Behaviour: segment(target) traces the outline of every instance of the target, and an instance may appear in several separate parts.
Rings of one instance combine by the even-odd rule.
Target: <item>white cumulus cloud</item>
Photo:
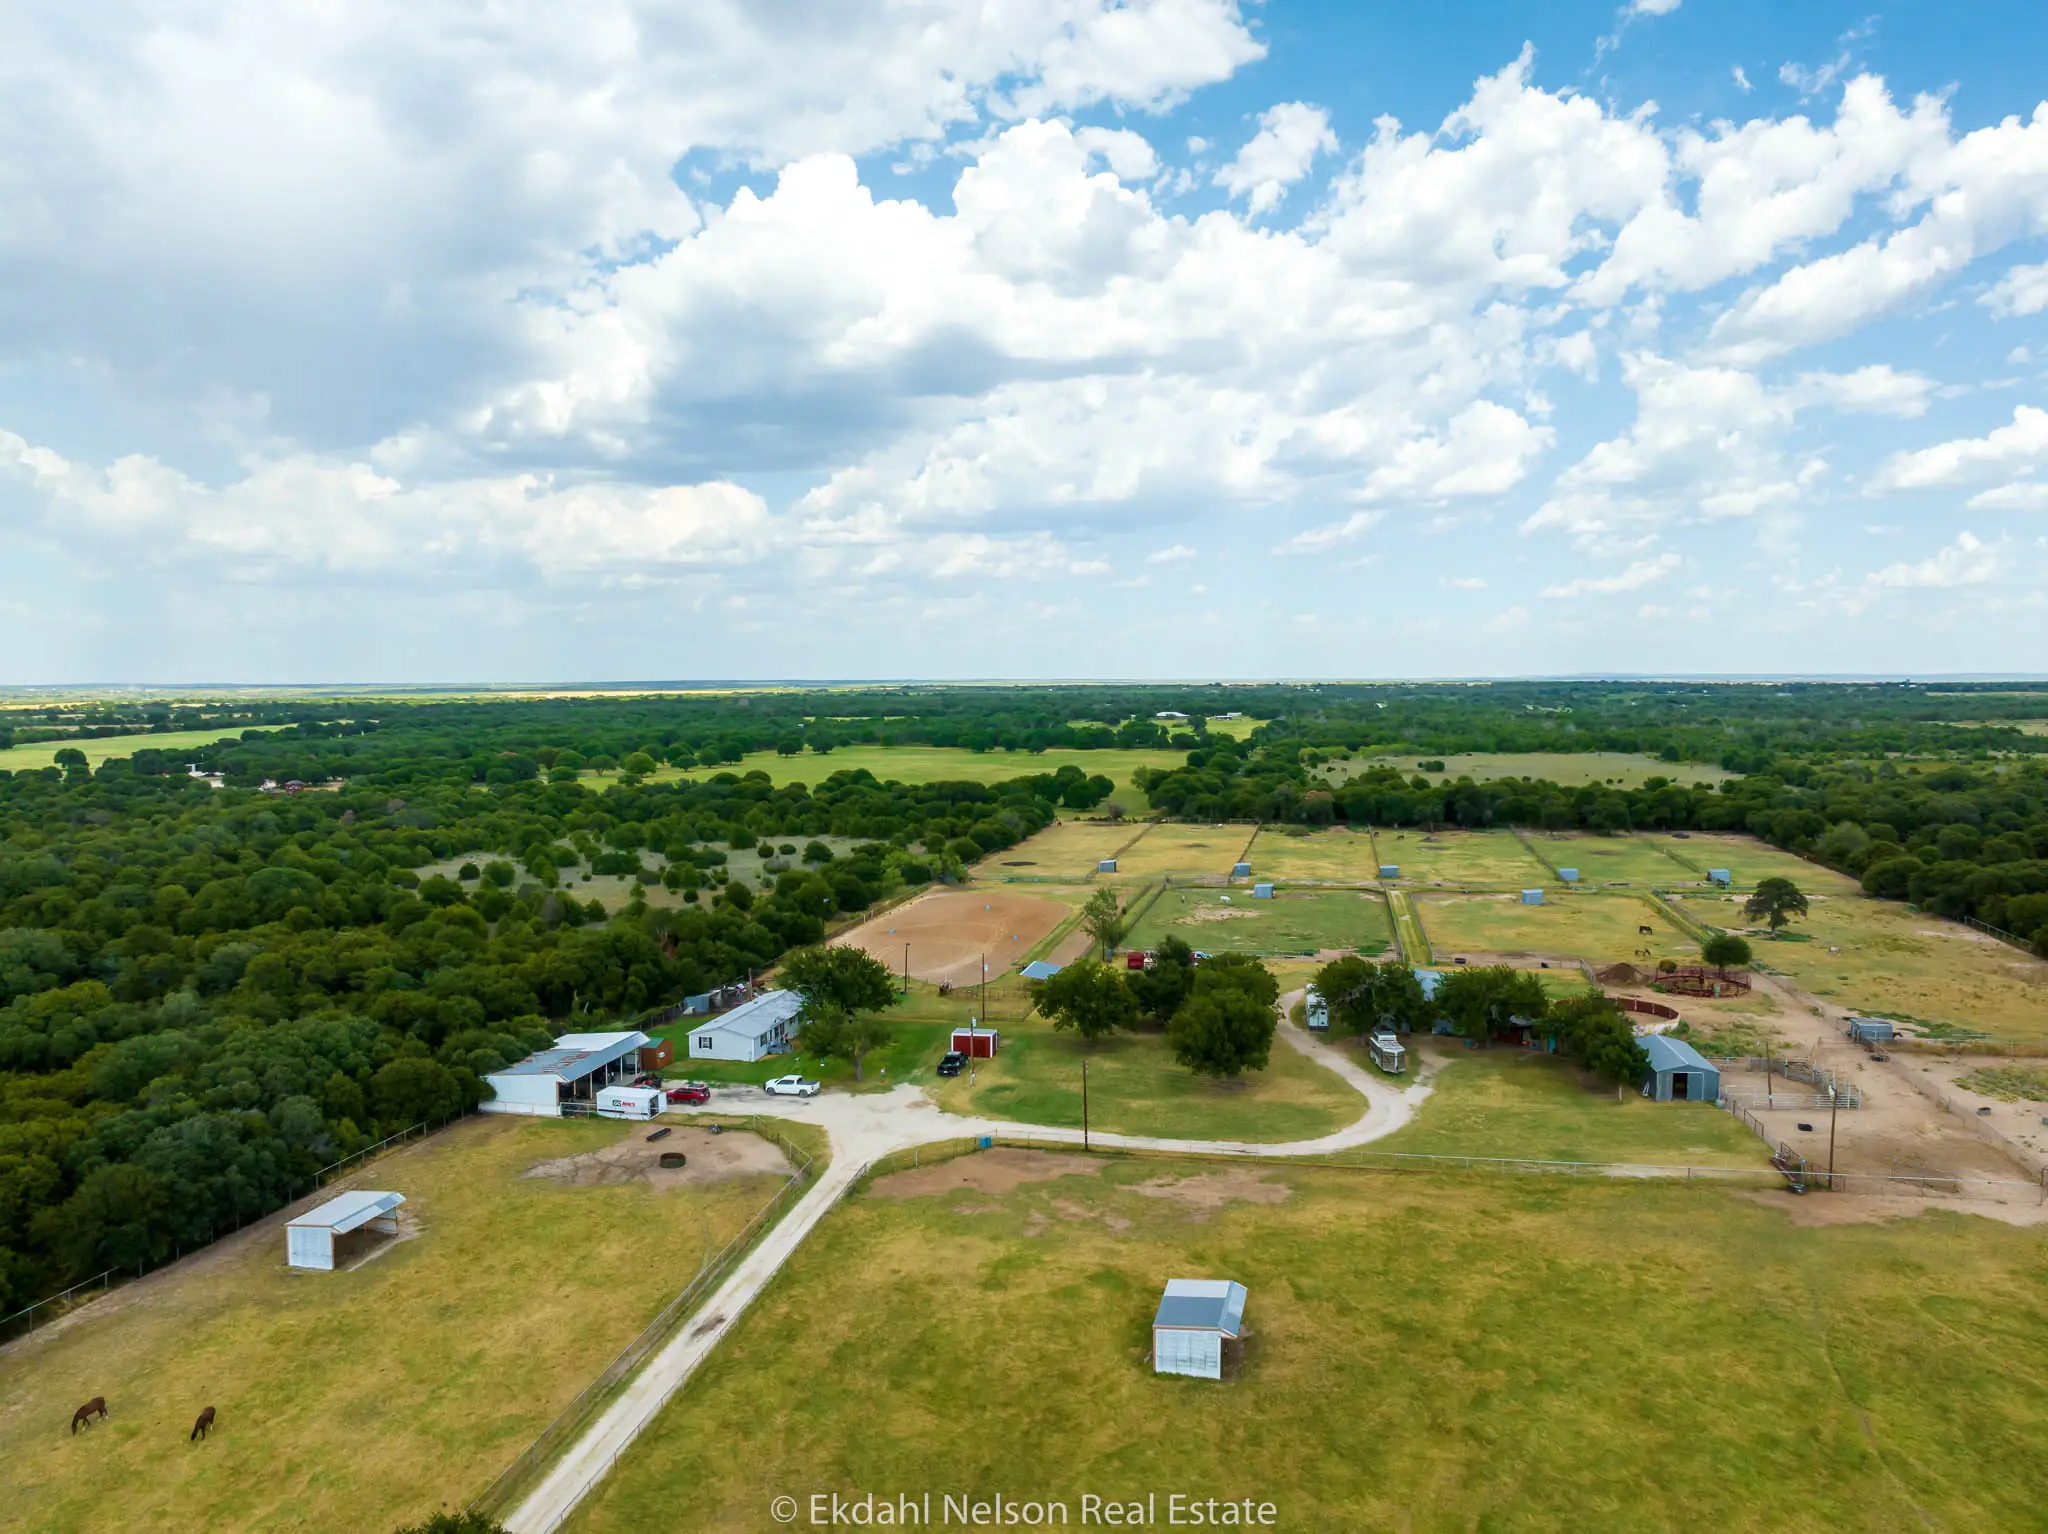
[[[1260,132],[1242,147],[1232,162],[1217,171],[1214,182],[1234,197],[1248,197],[1251,213],[1261,214],[1277,206],[1290,186],[1307,175],[1318,155],[1336,151],[1338,144],[1325,109],[1302,102],[1276,104],[1260,116]]]

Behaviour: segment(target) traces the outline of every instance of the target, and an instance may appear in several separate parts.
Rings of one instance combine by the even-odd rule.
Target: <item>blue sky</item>
[[[215,4],[86,24],[56,5],[27,6],[0,85],[0,683],[800,677],[1294,676],[2048,671],[2048,125],[2041,7],[1674,2],[1416,7],[1168,0],[802,5],[793,0],[526,6]]]

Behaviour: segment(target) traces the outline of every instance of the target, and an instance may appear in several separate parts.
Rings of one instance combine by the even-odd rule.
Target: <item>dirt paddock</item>
[[[678,1127],[662,1139],[650,1143],[639,1133],[593,1152],[541,1161],[524,1173],[525,1177],[554,1179],[579,1188],[642,1181],[659,1190],[712,1183],[748,1176],[767,1174],[786,1176],[793,1170],[780,1147],[750,1132],[728,1131],[715,1136],[703,1129]],[[658,1159],[665,1152],[682,1152],[688,1160],[682,1168],[662,1168]]]
[[[897,972],[904,966],[906,943],[910,975],[929,982],[963,984],[979,979],[984,955],[992,977],[1017,967],[1022,955],[1051,932],[1069,913],[1059,902],[1039,897],[985,889],[931,892],[834,938],[832,942],[861,948]]]

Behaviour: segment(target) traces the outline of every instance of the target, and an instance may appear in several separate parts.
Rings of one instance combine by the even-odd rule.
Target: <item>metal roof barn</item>
[[[1639,1041],[1650,1061],[1643,1087],[1643,1095],[1658,1101],[1702,1101],[1712,1103],[1719,1097],[1719,1069],[1686,1042],[1660,1034],[1643,1036]]]
[[[1201,1378],[1221,1379],[1223,1344],[1240,1339],[1247,1291],[1240,1283],[1220,1280],[1176,1279],[1167,1282],[1153,1324],[1155,1372],[1183,1374]]]
[[[334,1244],[336,1238],[365,1227],[385,1236],[397,1234],[395,1210],[406,1201],[403,1194],[389,1191],[354,1190],[340,1195],[287,1223],[287,1262],[290,1267],[330,1272],[334,1267]]]
[[[591,1102],[598,1090],[637,1073],[640,1049],[651,1042],[648,1035],[637,1031],[560,1035],[554,1048],[543,1050],[483,1078],[495,1094],[479,1106],[485,1112],[561,1117],[564,1102]]]

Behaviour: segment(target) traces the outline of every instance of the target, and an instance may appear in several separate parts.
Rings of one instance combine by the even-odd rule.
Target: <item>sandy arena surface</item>
[[[905,944],[909,944],[909,974],[925,981],[963,984],[980,979],[982,957],[987,956],[991,978],[1018,967],[1022,955],[1052,931],[1069,914],[1066,907],[1053,900],[992,889],[933,891],[834,938],[832,943],[858,946],[897,972],[904,966]]]
[[[527,1177],[556,1179],[580,1188],[642,1181],[659,1190],[762,1174],[787,1175],[793,1170],[780,1147],[754,1134],[736,1130],[714,1136],[704,1129],[677,1126],[668,1136],[650,1143],[640,1134],[593,1152],[541,1161],[522,1175]],[[675,1170],[660,1167],[659,1158],[663,1152],[683,1152],[688,1164]]]

